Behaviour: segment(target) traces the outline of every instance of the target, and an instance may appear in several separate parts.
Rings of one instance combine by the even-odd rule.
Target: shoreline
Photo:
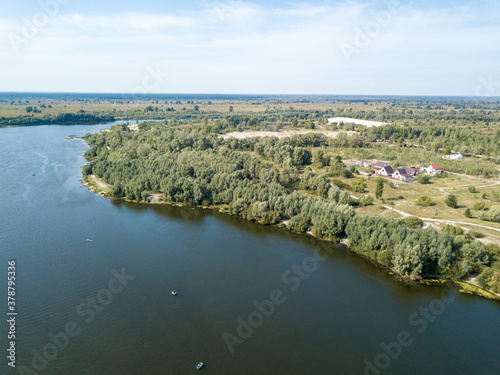
[[[368,255],[350,246],[348,237],[340,238],[340,244],[345,246],[348,251],[357,255],[370,263],[377,268],[385,270],[392,277],[400,283],[404,285],[410,285],[414,283],[418,285],[437,286],[450,282],[459,288],[459,293],[472,294],[495,301],[500,301],[500,294],[483,288],[471,282],[470,279],[466,280],[457,280],[440,278],[438,275],[417,276],[405,276],[398,273],[392,268],[387,266],[372,258]],[[108,191],[111,187],[95,175],[83,176],[83,178],[79,181],[91,191],[98,194],[103,197],[111,200],[115,199],[127,202],[148,205],[169,205],[175,207],[195,208],[209,210],[215,210],[221,213],[234,216],[230,213],[225,208],[217,206],[193,206],[182,203],[163,201],[159,200],[164,198],[162,194],[151,194],[150,199],[155,201],[143,201],[129,200],[125,198],[115,198],[110,196]],[[303,233],[296,232],[289,229],[285,220],[279,223],[271,225],[300,235],[308,235],[319,241],[339,244],[339,243],[332,240],[319,238],[310,231]],[[92,179],[93,183],[88,180]]]

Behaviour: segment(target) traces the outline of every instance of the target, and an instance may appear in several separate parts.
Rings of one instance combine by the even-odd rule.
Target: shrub
[[[475,190],[475,186],[472,186],[472,185],[468,187],[469,192],[473,193],[477,193],[476,188]]]
[[[474,230],[470,230],[468,233],[469,236],[476,238],[483,238],[484,236],[484,234],[480,232]]]
[[[464,231],[462,228],[454,226],[450,224],[448,224],[443,227],[442,231],[445,231],[449,233],[454,236],[464,235]]]
[[[420,195],[417,200],[416,203],[416,205],[425,206],[432,206],[436,204],[431,200],[432,199],[428,196],[424,195]]]
[[[484,212],[484,211],[479,213],[479,217],[481,220],[495,222],[500,222],[500,211],[493,209],[488,213]]]
[[[428,184],[430,181],[430,177],[428,175],[420,174],[417,178],[418,183],[423,184]]]
[[[408,228],[412,229],[416,229],[422,227],[423,223],[422,219],[419,218],[414,216],[410,216],[403,219],[405,222]]]
[[[469,208],[467,208],[464,213],[465,217],[470,218],[472,218],[472,214]]]
[[[476,202],[472,207],[472,209],[476,211],[480,211],[485,210],[486,206],[485,202]]]
[[[447,196],[445,200],[445,204],[449,207],[453,208],[457,208],[458,207],[458,203],[457,199],[455,195],[450,194],[450,195]]]

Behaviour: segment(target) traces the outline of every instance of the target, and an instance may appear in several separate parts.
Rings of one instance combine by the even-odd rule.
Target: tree
[[[464,213],[465,217],[470,218],[472,218],[472,214],[469,208],[467,208]]]
[[[458,203],[457,199],[455,195],[450,194],[450,195],[447,196],[445,200],[445,204],[449,207],[453,208],[457,208],[458,207]]]
[[[31,106],[27,106],[26,108],[26,112],[29,113],[33,111],[33,107]]]
[[[416,205],[425,206],[432,206],[435,204],[431,199],[429,196],[424,195],[420,195],[417,200],[416,203]]]
[[[195,111],[198,111],[199,110],[199,106],[197,105],[195,105],[194,108]]]
[[[382,197],[383,193],[384,181],[381,179],[377,179],[377,183],[375,191],[375,196],[378,200],[379,199]]]
[[[366,184],[364,178],[359,178],[361,179],[358,179],[352,183],[352,187],[354,192],[362,193],[364,192],[367,185]]]
[[[413,229],[421,228],[423,224],[423,220],[418,217],[412,216],[410,216],[403,219],[405,222],[408,228]]]
[[[420,174],[417,178],[418,183],[423,184],[428,184],[430,181],[430,177],[426,175],[422,174]]]
[[[233,106],[230,106],[229,108],[229,112],[233,112],[234,110]]]

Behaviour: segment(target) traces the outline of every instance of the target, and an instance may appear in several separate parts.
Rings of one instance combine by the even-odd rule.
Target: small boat
[[[196,366],[196,370],[197,368],[198,370],[202,368],[204,365],[204,364],[205,363],[201,362]]]
[[[171,292],[173,296],[177,296],[175,295],[179,294],[175,291],[173,291]]]
[[[32,176],[36,176],[36,174],[32,174]]]
[[[89,239],[85,240],[88,242],[92,242],[90,243],[95,242],[93,240]]]

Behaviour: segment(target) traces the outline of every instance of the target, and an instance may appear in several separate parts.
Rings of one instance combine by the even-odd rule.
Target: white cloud
[[[470,91],[464,82],[475,78],[480,73],[496,73],[500,54],[495,47],[500,44],[500,25],[482,23],[484,15],[498,12],[459,6],[447,9],[432,9],[413,6],[404,7],[392,16],[390,21],[351,62],[346,61],[339,48],[343,42],[352,43],[357,31],[363,28],[383,7],[374,7],[373,3],[337,2],[315,5],[293,4],[283,8],[257,6],[248,2],[228,1],[179,15],[124,12],[112,15],[61,14],[16,54],[7,49],[0,62],[0,79],[4,90],[128,91],[139,82],[146,66],[160,64],[172,74],[155,92],[222,92],[366,94],[464,94]],[[9,47],[5,36],[7,31],[19,26],[11,21],[0,19],[0,34],[4,36],[0,48]]]

